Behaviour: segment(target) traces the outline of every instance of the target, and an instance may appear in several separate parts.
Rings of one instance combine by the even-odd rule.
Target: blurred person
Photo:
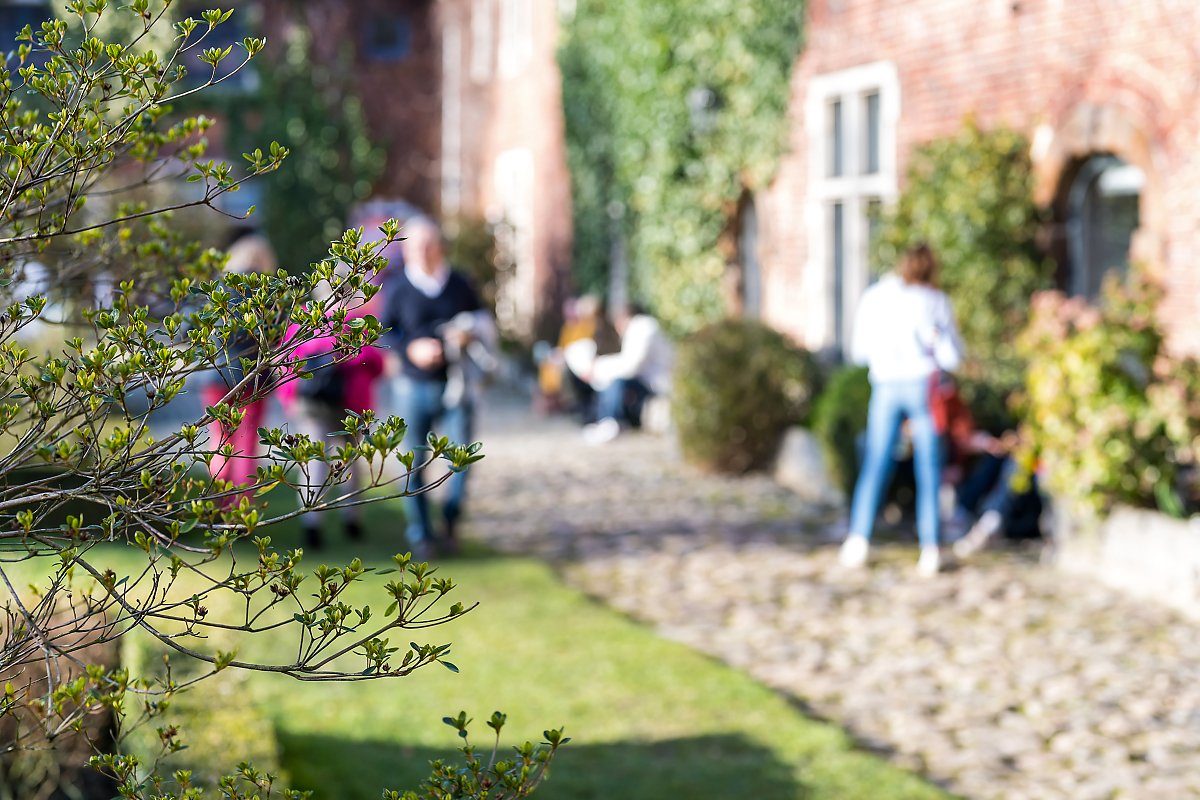
[[[999,535],[1014,539],[1035,538],[1041,536],[1040,521],[1045,506],[1039,487],[1035,464],[1021,464],[1014,455],[1019,445],[1019,435],[1014,431],[1007,431],[999,437],[989,436],[981,443],[983,448],[973,468],[956,490],[956,511],[962,518],[975,520],[966,534],[953,544],[953,552],[958,558],[967,559],[987,546]]]
[[[867,289],[858,305],[852,342],[852,360],[868,367],[872,391],[869,406],[865,457],[852,498],[849,534],[841,548],[839,559],[845,567],[858,568],[867,562],[871,536],[883,494],[891,479],[894,460],[892,456],[902,423],[906,419],[912,437],[917,488],[917,527],[920,546],[918,573],[927,577],[938,573],[941,563],[939,544],[940,520],[938,497],[942,464],[941,443],[930,401],[940,373],[956,370],[962,359],[962,347],[949,298],[937,288],[937,261],[929,246],[920,243],[905,252],[896,270]]]
[[[259,380],[242,389],[238,397],[231,396],[231,390],[243,381],[245,375],[241,359],[255,359],[258,354],[257,343],[247,331],[231,338],[219,367],[204,375],[201,393],[205,406],[214,406],[220,403],[247,400],[240,424],[233,430],[217,420],[210,424],[210,444],[215,452],[228,444],[233,449],[230,455],[215,454],[209,467],[214,479],[228,481],[235,487],[254,485],[259,447],[258,429],[262,426],[266,413],[268,398],[264,396],[254,397],[260,390]],[[242,231],[227,249],[226,273],[273,273],[278,269],[274,253],[265,236]],[[234,503],[237,496],[229,496],[225,502]]]
[[[296,370],[315,371],[310,379],[288,379],[281,383],[277,393],[286,416],[299,432],[332,448],[331,435],[345,428],[341,421],[347,411],[361,414],[376,407],[375,386],[384,370],[384,353],[376,346],[367,346],[348,356],[337,352],[335,331],[327,330],[298,345],[291,355]],[[320,511],[309,511],[301,517],[305,545],[318,550],[322,545]],[[328,466],[323,461],[309,462],[301,492],[313,493],[326,481]],[[359,540],[363,537],[358,505],[343,507],[344,530],[348,539]],[[352,465],[347,491],[353,493],[361,490],[367,483],[368,464],[360,459]],[[367,314],[365,306],[349,309],[348,320]],[[292,341],[301,327],[294,323],[287,331],[287,341]],[[302,497],[302,501],[311,501],[311,497]]]
[[[591,444],[602,444],[613,440],[619,435],[623,425],[640,426],[641,410],[649,397],[669,394],[673,357],[672,348],[658,321],[639,305],[633,304],[615,320],[621,343],[619,352],[596,356],[589,361],[583,352],[577,372],[597,393],[596,411],[597,421],[584,427],[584,439]]]
[[[573,410],[580,414],[585,423],[592,421],[595,393],[589,384],[567,367],[565,352],[578,342],[595,342],[599,332],[602,307],[599,298],[593,295],[584,295],[577,298],[569,298],[563,305],[564,321],[555,348],[543,347],[540,354],[535,353],[539,367],[538,373],[539,405],[547,411],[559,410],[568,402]]]
[[[495,367],[496,327],[490,314],[484,309],[469,279],[446,262],[444,242],[439,228],[430,218],[417,216],[403,227],[403,267],[388,280],[382,322],[392,329],[388,337],[393,348],[391,370],[397,374],[397,411],[407,424],[405,450],[425,445],[428,434],[438,426],[438,433],[457,443],[470,444],[481,376]],[[457,526],[465,505],[467,472],[457,472],[448,479],[448,495],[440,510],[444,525],[440,537],[433,532],[427,495],[419,491],[424,484],[423,470],[415,470],[407,487],[416,494],[404,498],[408,542],[417,558],[429,558],[439,540],[447,554],[458,550]]]

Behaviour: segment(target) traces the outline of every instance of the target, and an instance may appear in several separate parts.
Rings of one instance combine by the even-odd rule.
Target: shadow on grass
[[[574,740],[562,750],[552,766],[550,779],[534,793],[541,800],[725,800],[736,797],[748,800],[804,800],[813,794],[795,779],[792,768],[780,762],[773,752],[739,735],[716,735],[682,739],[589,745]],[[429,775],[428,763],[437,758],[461,764],[461,754],[452,749],[441,750],[377,741],[353,741],[318,735],[280,734],[284,765],[291,778],[293,788],[313,790],[314,797],[348,800],[376,800],[383,788],[414,789]]]

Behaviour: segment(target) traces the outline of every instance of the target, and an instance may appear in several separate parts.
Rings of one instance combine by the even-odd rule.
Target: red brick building
[[[499,294],[497,312],[506,330],[517,335],[531,335],[538,320],[549,314],[565,287],[570,251],[570,188],[567,173],[559,75],[555,58],[559,11],[552,0],[361,0],[350,7],[341,0],[261,0],[262,27],[271,35],[287,36],[290,27],[301,25],[313,35],[317,58],[332,64],[349,44],[356,83],[374,136],[387,150],[387,170],[375,188],[378,199],[410,203],[448,222],[460,218],[486,219],[495,226],[504,264],[508,266]]]
[[[758,278],[762,285],[762,316],[812,347],[841,345],[867,278],[866,258],[872,205],[890,202],[901,188],[908,157],[918,144],[956,133],[970,114],[984,127],[1004,125],[1028,135],[1038,181],[1038,200],[1053,208],[1051,239],[1063,289],[1090,296],[1107,270],[1124,268],[1131,256],[1159,269],[1169,291],[1162,312],[1176,349],[1200,352],[1200,121],[1200,2],[1185,0],[809,0],[806,48],[793,73],[791,148],[772,187],[758,200]]]
[[[317,62],[352,69],[373,137],[387,149],[387,166],[373,193],[385,204],[403,201],[448,222],[461,217],[487,220],[495,226],[506,271],[498,300],[498,314],[509,333],[529,336],[540,318],[551,317],[568,280],[571,233],[570,185],[567,173],[559,72],[555,58],[560,8],[564,0],[236,0],[236,13],[206,44],[228,46],[248,35],[266,34],[272,51],[285,46],[300,31],[310,39]],[[37,25],[57,12],[51,0],[0,0],[0,37],[9,43],[25,24]],[[212,5],[199,0],[179,0],[173,13],[194,14]],[[253,70],[241,73],[236,82],[252,81]]]

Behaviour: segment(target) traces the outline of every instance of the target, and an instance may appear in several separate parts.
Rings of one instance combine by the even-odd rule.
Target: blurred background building
[[[791,148],[761,206],[768,223],[760,248],[765,318],[812,347],[842,344],[852,323],[856,301],[870,278],[867,263],[873,209],[896,198],[909,157],[916,145],[953,134],[969,114],[984,128],[1004,125],[1029,137],[1036,176],[1036,199],[1051,210],[1045,246],[1056,262],[1058,285],[1072,294],[1095,298],[1104,273],[1124,270],[1133,258],[1160,270],[1168,292],[1161,313],[1176,348],[1200,352],[1200,269],[1200,217],[1195,200],[1200,193],[1200,103],[1200,5],[1186,0],[902,0],[813,0],[809,7],[806,44],[793,78]]]
[[[1103,275],[1139,259],[1160,270],[1168,295],[1161,311],[1176,348],[1200,352],[1200,328],[1189,324],[1200,312],[1200,219],[1194,199],[1200,194],[1200,105],[1200,4],[1187,0],[811,0],[804,10],[803,42],[790,85],[788,145],[773,179],[729,206],[727,259],[737,275],[726,313],[760,317],[813,349],[840,349],[853,322],[856,301],[871,278],[867,260],[876,213],[897,198],[914,147],[955,132],[969,116],[982,127],[1007,126],[1027,135],[1037,177],[1036,200],[1050,210],[1043,248],[1056,260],[1058,285],[1073,294],[1095,297]],[[494,234],[499,272],[494,301],[506,331],[525,340],[554,322],[561,298],[580,287],[572,271],[572,200],[558,53],[561,29],[577,12],[572,0],[246,0],[220,40],[231,43],[250,33],[266,34],[273,50],[299,34],[311,37],[312,59],[344,68],[363,108],[370,135],[387,157],[367,196],[376,201],[410,204],[448,221],[478,220]],[[0,35],[10,41],[17,30],[54,12],[43,0],[0,1]],[[701,87],[678,99],[693,116],[719,112],[721,98]],[[624,242],[616,237],[609,294],[622,295],[626,270]],[[237,79],[243,87],[255,81],[251,70]],[[205,3],[184,3],[182,12],[199,11]]]

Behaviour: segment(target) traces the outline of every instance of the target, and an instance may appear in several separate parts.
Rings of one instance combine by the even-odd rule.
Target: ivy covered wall
[[[564,22],[559,60],[562,71],[569,165],[573,184],[575,279],[580,290],[605,291],[614,237],[625,239],[632,295],[646,303],[675,333],[689,332],[726,314],[722,286],[729,252],[720,245],[730,231],[740,195],[764,188],[771,179],[786,140],[790,72],[801,48],[804,3],[796,0],[693,0],[683,3],[642,0],[577,0],[574,16]]]

